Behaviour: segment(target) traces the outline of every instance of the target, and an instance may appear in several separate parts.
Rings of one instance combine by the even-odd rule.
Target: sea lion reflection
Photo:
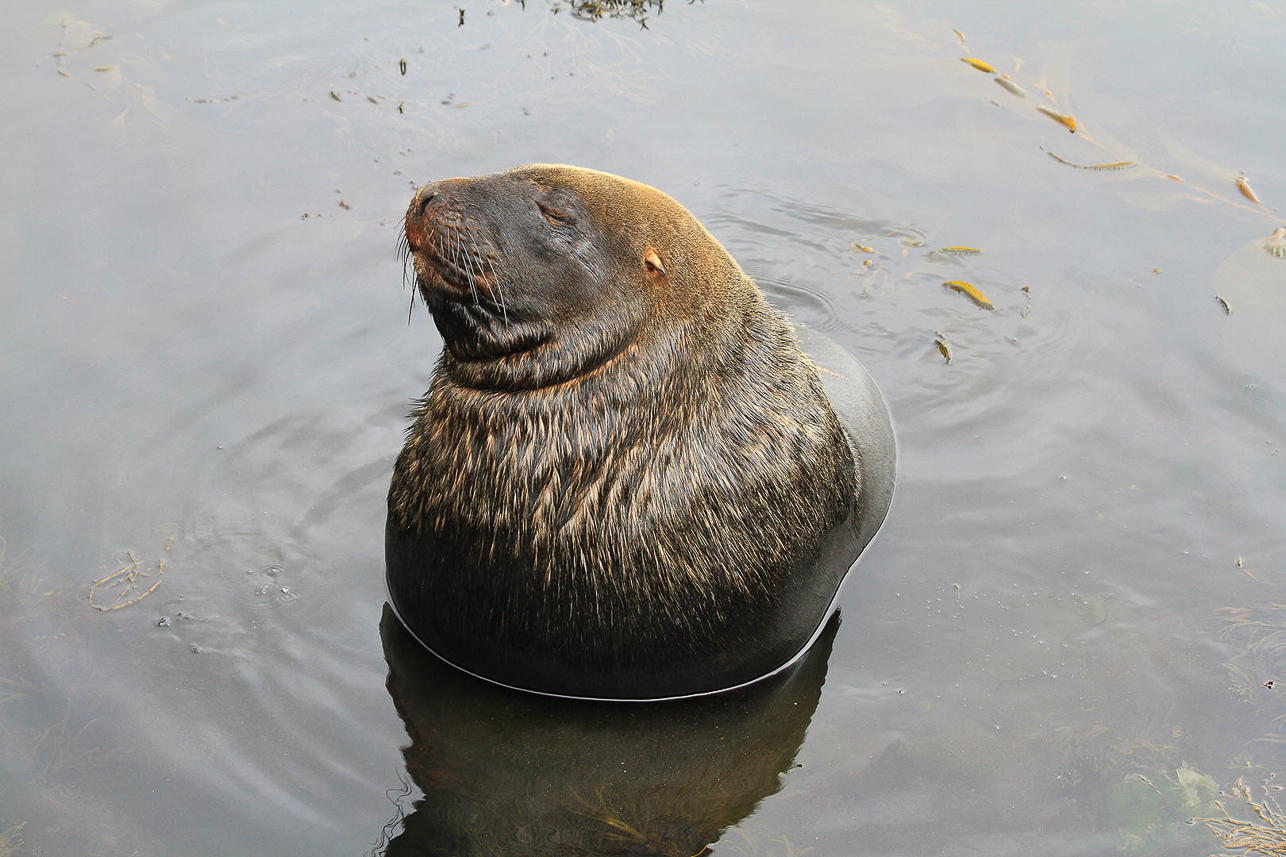
[[[677,702],[629,705],[565,701],[506,690],[469,677],[424,650],[386,607],[380,629],[389,668],[388,688],[411,741],[403,752],[409,775],[423,794],[383,853],[387,855],[501,855],[523,857],[582,855],[656,855],[688,857],[699,854],[782,785],[781,776],[793,763],[819,698],[838,621],[834,616],[811,651],[788,670],[764,682],[721,695]]]

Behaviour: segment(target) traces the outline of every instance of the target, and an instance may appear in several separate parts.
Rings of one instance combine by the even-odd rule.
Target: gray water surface
[[[1282,449],[1286,434],[1286,260],[1264,242],[1282,224],[1286,11],[1270,2],[1086,4],[672,1],[646,19],[583,20],[544,0],[333,5],[152,0],[9,10],[0,33],[0,273],[0,854],[155,855],[571,853],[570,833],[597,830],[598,854],[762,854],[1215,854],[1222,842],[1194,817],[1257,817],[1235,794],[1239,778],[1258,800],[1286,768],[1286,669],[1286,493]],[[411,400],[421,393],[441,342],[421,306],[413,313],[395,250],[399,220],[417,184],[537,161],[568,162],[620,173],[666,190],[696,214],[779,306],[859,355],[884,389],[900,433],[900,487],[887,526],[847,584],[830,657],[777,695],[649,714],[551,709],[428,675],[382,626],[384,496]],[[522,823],[470,814],[499,804],[532,808]],[[989,312],[942,283],[969,281],[996,306]],[[1026,92],[1017,96],[963,59],[981,58]],[[414,852],[454,823],[453,851]],[[1075,134],[1036,105],[1076,118]]]

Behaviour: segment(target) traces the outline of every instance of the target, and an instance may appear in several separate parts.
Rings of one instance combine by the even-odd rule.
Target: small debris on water
[[[1286,227],[1278,227],[1270,236],[1264,239],[1262,246],[1266,252],[1275,257],[1281,259],[1286,259]]]
[[[1006,74],[1001,74],[994,78],[995,82],[1007,91],[1018,97],[1026,98],[1026,91]]]
[[[939,332],[935,331],[935,343],[938,349],[944,358],[947,364],[951,364],[952,356],[948,341],[944,335]]]
[[[1068,128],[1069,132],[1074,133],[1078,127],[1075,119],[1069,114],[1065,114],[1042,105],[1038,105],[1035,109],[1062,125]]]
[[[1262,203],[1254,192],[1244,174],[1241,174],[1236,180],[1236,185],[1241,194],[1253,203],[1262,207]]]

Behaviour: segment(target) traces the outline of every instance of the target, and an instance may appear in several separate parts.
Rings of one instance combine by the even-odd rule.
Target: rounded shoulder
[[[891,505],[895,487],[897,450],[896,438],[889,409],[873,377],[853,355],[822,333],[796,325],[795,333],[802,352],[816,366],[828,399],[846,435],[858,472],[858,505],[856,521],[859,549],[864,549],[879,530]]]

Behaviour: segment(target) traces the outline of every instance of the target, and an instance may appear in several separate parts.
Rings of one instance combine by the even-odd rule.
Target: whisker
[[[396,241],[398,256],[400,260],[404,263],[410,259],[410,252],[409,241],[406,234],[406,224],[404,218],[399,223]]]
[[[471,294],[475,305],[479,303],[479,297],[477,289],[476,282],[472,276],[470,271],[465,269],[461,262],[462,258],[467,258],[463,243],[463,237],[460,229],[456,229],[454,236],[456,240],[456,254],[452,261],[453,264],[464,273],[469,285]]]
[[[408,325],[411,323],[415,301],[418,278],[412,276],[413,268],[411,250],[406,233],[406,226],[404,218],[399,224],[396,246],[396,250],[402,269],[403,289],[410,289],[410,300],[408,310]]]
[[[503,324],[507,327],[509,323],[507,316],[507,307],[500,284],[499,276],[489,256],[481,256],[481,258],[491,270],[491,279],[494,289],[495,294],[502,316]]]
[[[509,326],[508,303],[501,287],[499,273],[491,257],[479,247],[473,236],[472,218],[453,217],[436,228],[426,230],[425,242],[434,242],[420,250],[430,252],[425,262],[431,266],[442,266],[442,270],[457,278],[461,287],[467,283],[474,305],[480,307],[484,305],[482,284],[486,284],[487,302],[498,310],[503,326]],[[403,275],[405,284],[410,282],[412,291],[408,315],[408,322],[413,315],[417,291],[424,300],[421,289],[425,284],[421,282],[415,268],[415,254],[411,251],[404,221],[399,227],[398,252],[404,263]],[[431,247],[436,247],[436,253],[432,253]]]
[[[465,261],[468,266],[468,274],[471,284],[476,283],[478,279],[482,277],[482,271],[478,259],[479,255],[471,239],[469,245],[469,250],[465,255]],[[475,296],[475,303],[478,303],[478,293],[475,288],[474,294]]]

